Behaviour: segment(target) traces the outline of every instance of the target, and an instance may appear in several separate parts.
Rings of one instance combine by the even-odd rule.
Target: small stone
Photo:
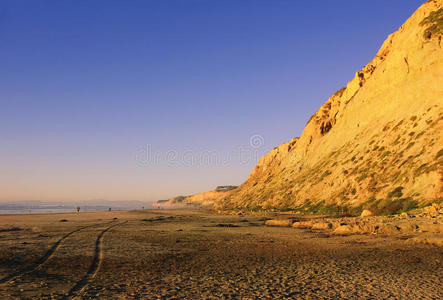
[[[360,216],[363,217],[372,216],[372,212],[368,210],[364,209],[366,210],[363,210]]]
[[[424,208],[424,211],[428,213],[437,213],[438,215],[438,211],[437,206],[431,205],[432,206],[428,206]]]
[[[402,212],[400,216],[403,218],[409,218],[410,217],[408,213],[404,212],[403,213]]]
[[[432,206],[436,209],[434,210],[438,210],[437,211],[441,209],[441,205],[437,204],[438,203],[433,203]]]

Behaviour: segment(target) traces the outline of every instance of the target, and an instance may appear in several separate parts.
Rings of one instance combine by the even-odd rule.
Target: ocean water
[[[44,209],[24,210],[19,210],[21,209],[15,210],[11,209],[3,210],[0,209],[0,215],[11,214],[35,214],[60,213],[66,213],[75,212],[74,210],[70,209]]]
[[[62,206],[39,206],[35,205],[31,206],[20,205],[4,205],[0,204],[0,215],[21,214],[45,214],[52,213],[50,214],[63,213],[72,213],[77,211],[75,206],[70,207]],[[109,211],[109,207],[101,206],[80,206],[80,212],[92,212]],[[115,207],[111,207],[112,211],[129,209],[127,208]]]

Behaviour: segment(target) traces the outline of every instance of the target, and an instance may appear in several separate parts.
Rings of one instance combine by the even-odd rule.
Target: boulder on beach
[[[363,217],[372,216],[372,212],[369,210],[365,210],[367,209],[363,210],[360,216]]]
[[[268,226],[288,227],[289,227],[292,225],[293,221],[289,219],[273,219],[265,221],[265,225]]]
[[[352,234],[353,232],[353,228],[349,225],[341,225],[335,229],[334,232],[336,234]]]
[[[312,229],[322,230],[326,230],[332,228],[332,224],[328,222],[318,222],[320,223],[315,223],[312,227]]]
[[[302,221],[300,222],[294,222],[292,225],[293,228],[312,228],[314,224],[312,221]]]

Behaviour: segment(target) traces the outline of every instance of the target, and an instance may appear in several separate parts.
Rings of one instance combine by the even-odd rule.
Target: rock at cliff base
[[[318,222],[320,223],[315,223],[312,227],[312,229],[322,230],[326,230],[332,228],[332,224],[327,222]]]
[[[353,232],[353,228],[349,225],[341,225],[335,229],[334,232],[336,234],[352,234]]]
[[[372,216],[372,212],[369,210],[365,210],[367,209],[363,210],[360,216],[363,217]]]
[[[376,232],[378,234],[386,234],[388,235],[393,234],[397,234],[400,232],[400,228],[394,225],[390,224],[379,224],[377,229]]]
[[[290,227],[292,225],[293,221],[289,219],[274,219],[270,220],[267,220],[265,223],[266,226],[270,226],[285,227]]]
[[[297,228],[302,228],[300,229],[307,228],[312,228],[314,224],[312,221],[302,221],[300,222],[294,222],[292,225],[292,227]]]

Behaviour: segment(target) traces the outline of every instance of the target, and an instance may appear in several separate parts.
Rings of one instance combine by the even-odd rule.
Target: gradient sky
[[[0,0],[0,201],[36,200],[49,201],[70,201],[94,199],[123,200],[154,200],[209,190],[218,185],[241,184],[255,165],[256,158],[278,145],[300,135],[307,120],[332,93],[346,84],[360,68],[373,58],[387,35],[395,31],[421,4],[424,0],[318,1],[248,0],[66,1]],[[260,135],[258,148],[250,146],[250,137]]]

